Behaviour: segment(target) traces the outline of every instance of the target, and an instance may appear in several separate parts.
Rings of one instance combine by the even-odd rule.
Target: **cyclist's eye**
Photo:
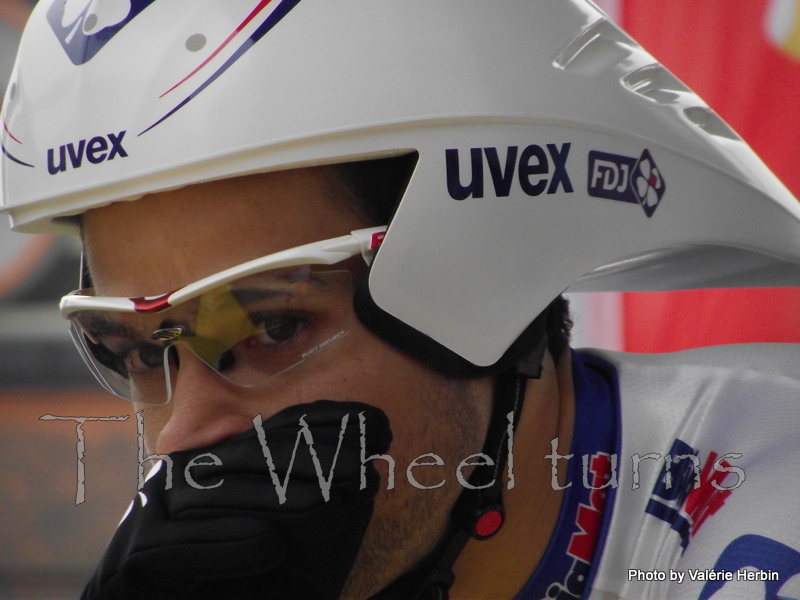
[[[86,342],[86,346],[94,357],[98,363],[128,379],[128,370],[123,357],[109,348],[105,344],[95,341],[96,339],[89,336],[84,336]]]
[[[125,355],[124,360],[127,371],[131,373],[143,373],[151,369],[161,367],[163,363],[163,357],[164,347],[153,344],[143,344],[133,348]]]
[[[281,344],[290,340],[297,335],[303,323],[302,319],[293,315],[280,315],[278,316],[272,316],[261,321],[263,329],[261,333],[255,336],[260,344],[267,346],[272,346]]]

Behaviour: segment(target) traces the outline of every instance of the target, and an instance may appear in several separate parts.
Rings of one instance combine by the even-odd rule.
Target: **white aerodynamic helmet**
[[[478,367],[494,366],[535,318],[562,291],[657,290],[708,287],[800,285],[800,205],[751,150],[706,105],[590,3],[580,0],[554,2],[445,0],[40,0],[24,35],[2,115],[2,207],[19,231],[76,231],[77,216],[88,209],[194,183],[246,174],[417,153],[417,163],[369,274],[368,291],[377,307]]]

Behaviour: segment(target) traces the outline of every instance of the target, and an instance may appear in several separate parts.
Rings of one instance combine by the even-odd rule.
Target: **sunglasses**
[[[161,405],[170,401],[180,363],[178,348],[186,348],[225,380],[242,387],[257,386],[316,356],[346,335],[354,323],[352,275],[349,270],[334,267],[360,254],[369,266],[385,234],[385,226],[354,231],[350,234],[285,250],[237,265],[163,295],[133,298],[95,296],[92,288],[79,290],[62,298],[60,308],[62,316],[69,320],[72,338],[88,367],[105,389],[122,398],[140,404]]]

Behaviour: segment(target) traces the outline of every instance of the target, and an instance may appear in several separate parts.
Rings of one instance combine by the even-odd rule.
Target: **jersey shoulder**
[[[619,460],[619,485],[605,547],[594,583],[592,598],[665,598],[776,597],[770,593],[795,591],[800,562],[800,507],[793,499],[800,495],[800,482],[789,473],[800,461],[800,344],[748,344],[703,348],[666,354],[639,355],[593,350],[586,351],[605,360],[616,370],[619,387],[621,445]],[[707,571],[731,572],[733,578],[741,567],[780,573],[778,582],[758,582],[759,593],[742,596],[736,586],[754,586],[752,581],[727,582],[722,589],[689,575]],[[665,573],[666,580],[637,581],[631,573]],[[669,580],[670,573],[683,581]],[[765,546],[775,551],[765,555]]]

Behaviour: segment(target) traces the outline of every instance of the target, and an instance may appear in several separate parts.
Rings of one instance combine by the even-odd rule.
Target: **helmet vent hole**
[[[187,50],[192,52],[196,52],[201,50],[205,47],[207,40],[205,35],[201,34],[192,34],[186,41],[185,45]]]
[[[92,32],[96,27],[98,23],[98,16],[95,14],[90,14],[85,17],[83,28],[84,33],[88,34]]]
[[[688,120],[709,134],[712,135],[725,138],[736,141],[741,139],[728,125],[709,108],[702,106],[697,106],[684,109],[684,114]]]

